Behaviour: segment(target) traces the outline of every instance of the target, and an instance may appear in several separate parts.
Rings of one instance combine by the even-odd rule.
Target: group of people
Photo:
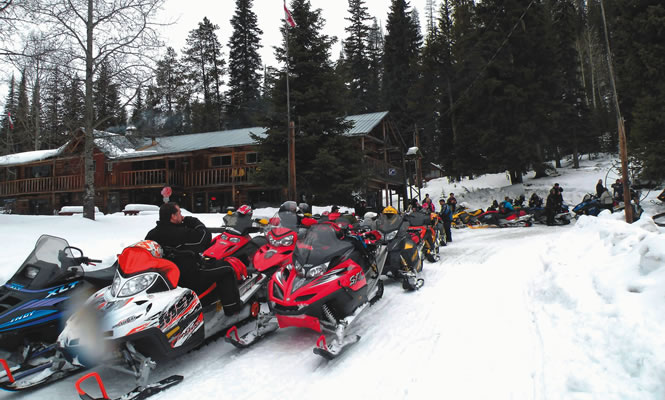
[[[563,188],[556,182],[553,187],[549,190],[548,195],[545,201],[545,209],[547,221],[547,225],[554,225],[554,220],[556,215],[563,207]],[[520,208],[525,208],[526,197],[523,194],[513,200],[506,196],[500,203],[495,199],[492,204],[487,211],[497,211],[503,214],[511,213]],[[543,199],[534,192],[527,203],[530,209],[543,207]]]
[[[457,205],[457,201],[453,193],[450,193],[449,197],[446,199],[442,197],[438,200],[439,205],[438,209],[433,203],[429,194],[426,194],[421,205],[416,198],[412,198],[407,208],[407,212],[425,211],[431,213],[437,213],[443,222],[443,230],[442,234],[445,234],[446,243],[452,242],[452,236],[451,227],[454,215]]]

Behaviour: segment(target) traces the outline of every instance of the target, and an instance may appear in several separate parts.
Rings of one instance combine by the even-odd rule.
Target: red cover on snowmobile
[[[140,273],[154,271],[163,275],[172,286],[173,288],[177,287],[180,272],[176,264],[166,259],[154,257],[148,250],[140,247],[126,247],[118,257],[120,271],[125,275],[134,275]]]

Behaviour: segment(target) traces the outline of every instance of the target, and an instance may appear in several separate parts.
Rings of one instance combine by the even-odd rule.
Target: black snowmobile
[[[50,368],[56,353],[56,341],[66,320],[86,299],[91,293],[111,284],[116,269],[115,265],[108,268],[91,271],[85,271],[81,264],[92,265],[101,261],[85,257],[80,249],[70,246],[65,239],[43,234],[37,241],[33,250],[11,279],[0,288],[0,359],[4,372],[0,368],[0,388],[12,391],[33,387],[48,382],[39,380],[37,372]],[[27,380],[23,378],[28,376],[32,377]]]
[[[388,256],[383,271],[387,275],[398,281],[402,281],[402,287],[406,290],[416,290],[423,286],[424,280],[419,276],[423,268],[423,260],[421,256],[421,247],[413,241],[408,231],[409,226],[409,222],[395,212],[386,214],[385,210],[379,217],[376,222],[376,229],[383,235],[387,245]]]

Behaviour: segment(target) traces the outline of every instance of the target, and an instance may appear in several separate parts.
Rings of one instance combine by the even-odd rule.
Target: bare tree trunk
[[[546,170],[544,162],[544,157],[542,148],[541,144],[536,144],[536,153],[537,161],[534,165],[535,177],[533,178],[541,178],[547,176]]]
[[[83,204],[84,208],[84,217],[93,220],[95,219],[95,211],[94,162],[93,157],[94,141],[93,128],[94,130],[93,96],[93,24],[93,0],[88,0],[88,13],[86,37],[87,41],[86,46],[86,66],[85,89],[85,114],[84,167],[85,178]]]
[[[511,183],[512,184],[524,183],[523,182],[522,172],[514,170],[509,171],[509,172]]]

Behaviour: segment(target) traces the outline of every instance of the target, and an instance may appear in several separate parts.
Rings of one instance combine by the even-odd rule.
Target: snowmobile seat
[[[111,266],[106,268],[90,271],[85,271],[84,274],[83,279],[89,282],[98,286],[106,286],[111,284],[118,266],[117,262]]]
[[[124,249],[122,253],[118,256],[119,271],[125,276],[129,276],[147,272],[156,272],[160,274],[172,288],[177,287],[180,276],[180,270],[173,262],[163,258],[154,257],[147,249],[140,247],[129,247]]]

